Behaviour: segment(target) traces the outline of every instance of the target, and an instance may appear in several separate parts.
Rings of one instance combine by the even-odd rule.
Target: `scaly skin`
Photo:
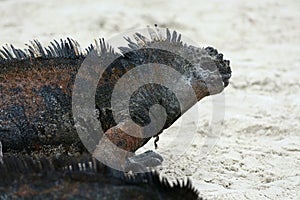
[[[25,150],[29,152],[42,152],[45,148],[50,155],[53,149],[62,146],[67,151],[75,152],[83,149],[75,128],[72,113],[72,91],[76,75],[87,54],[94,51],[95,47],[91,46],[85,54],[80,51],[76,42],[70,39],[66,41],[57,42],[48,48],[43,48],[36,40],[28,50],[29,54],[23,53],[25,52],[13,47],[1,49],[0,64],[0,88],[1,92],[0,105],[0,139],[2,143],[4,152],[19,152]],[[180,41],[180,36],[174,31],[172,35],[167,28],[167,37],[163,38],[159,33],[154,33],[154,29],[149,29],[151,41],[138,33],[134,35],[136,43],[127,38],[130,47],[121,47],[122,54],[116,53],[100,39],[100,48],[95,48],[102,57],[116,57],[115,61],[109,65],[98,83],[96,95],[96,106],[104,133],[115,145],[129,152],[134,152],[148,141],[151,137],[141,138],[128,135],[115,123],[111,109],[110,100],[114,86],[119,79],[130,70],[142,64],[153,63],[165,64],[180,72],[194,89],[198,101],[207,96],[219,93],[227,86],[231,73],[228,60],[223,60],[223,55],[218,53],[214,48],[208,47],[204,49],[186,45]],[[137,124],[144,126],[150,123],[149,110],[152,105],[159,104],[166,108],[167,119],[163,129],[167,128],[196,102],[188,102],[181,112],[179,102],[171,91],[159,85],[151,84],[139,89],[133,96],[130,103],[130,115]],[[99,135],[95,142],[96,149],[94,153],[96,157],[103,153],[98,151],[97,141],[103,136]],[[128,155],[124,153],[121,160],[125,160]],[[134,133],[140,135],[144,137],[144,133]],[[173,54],[167,50],[172,49]],[[216,76],[216,70],[220,75]],[[83,77],[87,79],[91,77]]]
[[[0,163],[0,199],[92,199],[121,199],[125,200],[138,199],[144,200],[157,199],[179,199],[203,199],[198,197],[198,193],[191,185],[189,180],[183,183],[175,182],[171,186],[166,178],[160,178],[158,174],[154,172],[129,176],[113,170],[88,156],[77,159],[70,157],[66,161],[58,160],[50,160],[46,158],[42,158],[34,159],[30,157],[18,157],[5,155],[3,159],[4,163]]]

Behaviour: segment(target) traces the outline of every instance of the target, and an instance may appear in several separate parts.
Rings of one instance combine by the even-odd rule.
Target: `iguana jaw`
[[[198,101],[204,97],[209,95],[213,95],[223,92],[224,88],[228,86],[231,76],[231,72],[230,63],[228,60],[223,60],[223,54],[217,52],[217,50],[211,47],[206,47],[205,49],[201,49],[202,55],[195,61],[193,61],[193,66],[189,68],[186,73],[187,77],[189,77],[191,85],[192,85],[195,91]],[[189,48],[195,52],[196,56],[198,51],[199,53],[199,48],[190,46]]]
[[[216,81],[215,84],[218,84],[219,81],[216,79],[220,79],[221,77],[222,83],[222,88],[220,85],[218,89],[217,86],[214,86],[214,87],[210,93],[211,94],[216,94],[212,92],[215,91],[218,93],[222,92],[224,88],[228,86],[229,82],[230,77],[231,79],[232,73],[230,65],[230,61],[228,60],[223,59],[223,55],[222,53],[218,53],[218,51],[212,47],[206,47],[205,49],[209,55],[213,58],[214,64],[215,67],[216,65],[217,71],[218,72],[211,75],[211,80],[213,80],[215,78]]]

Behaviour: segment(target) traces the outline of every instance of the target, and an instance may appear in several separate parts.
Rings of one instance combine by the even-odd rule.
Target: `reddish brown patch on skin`
[[[80,194],[79,187],[80,189],[80,183],[78,182],[73,182],[65,181],[58,185],[54,185],[51,187],[41,190],[38,188],[33,188],[32,186],[25,184],[20,187],[14,194],[15,196],[24,198],[28,198],[38,195],[46,194],[44,195],[50,194],[57,193],[55,192],[60,192],[64,193],[65,191],[65,195],[62,196],[62,199]]]
[[[205,85],[202,81],[199,81],[199,83],[195,82],[192,85],[194,91],[197,99],[199,101],[205,97],[210,95],[209,94],[209,93],[206,86]]]
[[[25,184],[26,185],[22,185],[15,193],[16,196],[22,197],[25,198],[23,197],[28,197],[33,196],[38,194],[37,191],[33,190],[29,185]]]
[[[122,127],[119,127],[118,125],[116,126],[111,128],[104,133],[105,136],[113,143],[120,148],[121,148],[126,151],[134,152],[139,148],[141,147],[141,144],[143,144],[143,134],[138,130],[136,130],[134,134],[136,134],[140,136],[141,137],[134,137],[122,130]]]
[[[128,134],[123,130],[122,125],[118,125],[116,126],[111,128],[105,132],[102,138],[96,148],[93,154],[94,157],[99,160],[105,160],[108,162],[112,162],[109,164],[115,165],[117,162],[119,166],[125,167],[124,166],[125,162],[128,157],[139,148],[141,147],[145,139],[145,138],[142,137],[144,135],[138,130],[135,131],[135,135],[140,136],[140,137],[134,137]],[[113,145],[110,144],[113,143]]]
[[[0,98],[0,104],[2,108],[9,107],[13,105],[18,105],[23,106],[26,116],[30,119],[39,113],[37,112],[45,109],[44,101],[43,97],[36,93],[43,87],[48,86],[54,89],[55,88],[59,88],[66,94],[71,95],[72,84],[71,75],[74,74],[74,69],[68,68],[64,68],[58,69],[55,66],[47,68],[40,68],[28,70],[21,70],[19,69],[14,71],[12,70],[8,72],[0,74],[0,85],[2,98]]]
[[[129,71],[135,67],[136,66],[128,66],[124,69],[120,67],[119,69],[116,65],[112,70],[111,74],[108,74],[108,72],[104,72],[102,75],[102,78],[99,80],[98,85],[113,84],[115,84],[120,78],[122,76]],[[97,66],[96,65],[95,70],[99,70]],[[105,78],[109,77],[109,81]]]
[[[62,199],[66,198],[66,199],[70,196],[80,194],[79,190],[80,186],[80,183],[79,182],[75,182],[71,183],[65,181],[63,184],[64,186],[60,188],[64,188],[62,189],[58,188],[58,190],[64,190],[66,192],[64,196],[63,195]],[[88,194],[88,191],[87,192]]]

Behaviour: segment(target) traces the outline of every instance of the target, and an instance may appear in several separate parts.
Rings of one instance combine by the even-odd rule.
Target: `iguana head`
[[[201,99],[205,96],[221,93],[224,88],[228,86],[231,75],[230,60],[223,60],[223,53],[218,53],[218,51],[212,47],[203,48],[190,45],[187,44],[181,40],[181,34],[178,34],[176,31],[170,32],[168,28],[164,30],[167,34],[163,34],[164,29],[157,28],[153,29],[148,26],[148,34],[150,35],[150,39],[140,33],[135,33],[134,36],[135,41],[132,41],[129,37],[125,38],[129,43],[129,48],[124,47],[119,49],[124,52],[128,52],[135,50],[148,48],[153,49],[157,49],[157,51],[150,51],[150,54],[163,54],[167,55],[165,57],[172,60],[171,64],[173,68],[182,73],[187,81],[193,88],[199,101]],[[165,54],[167,50],[169,54]],[[142,56],[134,56],[138,58]]]
[[[229,60],[224,60],[222,54],[212,47],[200,48],[192,46],[188,46],[187,49],[191,52],[188,57],[191,64],[186,67],[185,72],[186,77],[188,77],[190,82],[194,89],[198,99],[199,100],[205,96],[217,94],[223,91],[224,88],[228,86],[231,75],[231,71],[230,64]]]

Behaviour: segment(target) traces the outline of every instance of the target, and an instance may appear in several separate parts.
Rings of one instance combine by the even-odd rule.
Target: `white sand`
[[[143,28],[147,25],[156,23],[177,30],[198,43],[202,46],[211,45],[223,52],[225,57],[231,60],[233,75],[230,84],[224,93],[226,104],[225,116],[222,130],[212,142],[217,141],[215,147],[206,154],[201,153],[204,141],[209,132],[209,125],[212,118],[212,98],[207,98],[198,104],[200,121],[193,119],[193,115],[188,115],[187,120],[177,123],[164,133],[160,138],[158,151],[165,155],[165,161],[162,173],[170,177],[191,178],[197,189],[201,191],[201,195],[209,199],[300,199],[300,84],[299,80],[300,68],[300,1],[293,0],[281,1],[241,1],[237,0],[223,1],[208,1],[198,0],[183,2],[175,1],[171,3],[156,1],[88,1],[72,0],[64,1],[60,0],[46,1],[28,0],[24,1],[14,0],[0,0],[0,45],[11,43],[18,47],[23,48],[25,43],[33,39],[38,39],[47,46],[51,40],[69,36],[78,40],[84,48],[99,36],[109,38],[118,33],[135,28]],[[173,155],[174,150],[180,144],[181,138],[169,143],[180,126],[184,126],[183,136],[195,133],[194,141],[186,147],[186,153],[179,158]],[[153,144],[149,143],[148,147],[153,149]]]

